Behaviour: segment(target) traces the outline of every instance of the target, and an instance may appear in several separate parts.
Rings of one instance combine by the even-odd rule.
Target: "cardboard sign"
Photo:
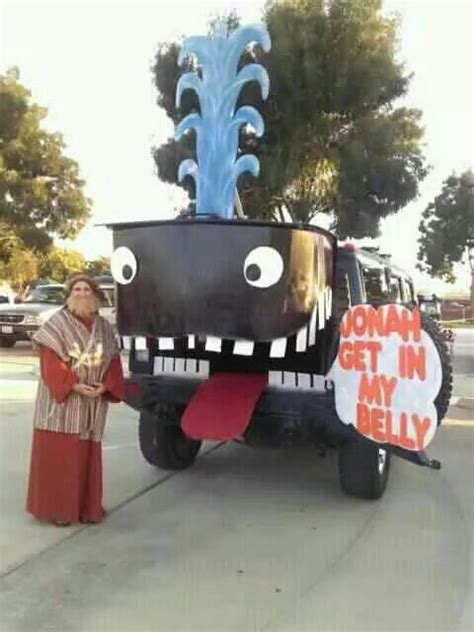
[[[388,443],[410,450],[423,450],[431,441],[436,431],[438,421],[434,401],[440,391],[442,376],[441,360],[435,345],[428,333],[421,328],[420,313],[418,309],[411,310],[399,305],[392,304],[375,308],[369,305],[358,305],[347,311],[340,324],[340,342],[338,355],[328,375],[335,385],[335,400],[337,413],[342,422],[353,425],[361,434],[378,443]]]

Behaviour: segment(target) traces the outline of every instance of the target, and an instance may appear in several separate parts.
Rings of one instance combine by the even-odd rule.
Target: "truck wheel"
[[[449,350],[443,333],[438,323],[432,318],[421,312],[421,326],[430,336],[440,356],[442,372],[442,377],[440,389],[434,403],[438,414],[438,424],[440,424],[447,412],[452,391],[452,364]]]
[[[367,441],[352,441],[343,444],[339,447],[338,456],[340,485],[343,491],[350,495],[366,499],[378,499],[383,495],[388,481],[390,469],[390,453]]]
[[[189,467],[194,461],[201,445],[201,441],[189,439],[183,432],[180,426],[181,411],[175,408],[166,407],[153,412],[144,412],[140,415],[139,426],[139,442],[141,451],[146,461],[153,465],[164,469],[179,470]]]
[[[0,347],[3,348],[12,348],[16,343],[16,339],[12,337],[4,336],[0,336]]]

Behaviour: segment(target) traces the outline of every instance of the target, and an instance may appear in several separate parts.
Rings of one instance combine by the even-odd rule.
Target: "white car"
[[[0,304],[0,347],[7,348],[13,347],[18,340],[28,341],[42,324],[64,305],[65,295],[65,286],[61,284],[50,284],[46,285],[38,285],[31,291],[23,302],[18,304]],[[99,313],[113,325],[115,325],[115,289],[113,284],[99,284],[105,296],[105,304],[99,308]]]
[[[0,291],[0,305],[4,305],[7,304],[11,305],[14,304],[15,300],[14,301],[15,298],[13,294],[7,293]]]
[[[103,305],[99,309],[99,314],[108,321],[115,327],[116,321],[116,310],[115,291],[115,287],[113,283],[101,283],[100,287],[105,297]]]
[[[50,285],[38,285],[31,291],[22,303],[0,305],[0,347],[13,347],[18,340],[29,340],[41,325],[59,309],[64,305],[64,286],[60,284],[52,284]]]

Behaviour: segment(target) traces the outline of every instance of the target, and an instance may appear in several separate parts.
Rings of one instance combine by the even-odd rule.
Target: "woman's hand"
[[[73,390],[74,391],[78,393],[80,395],[91,398],[97,396],[96,393],[96,389],[92,386],[90,386],[86,384],[79,383],[74,385]]]
[[[99,382],[97,382],[93,384],[93,388],[95,389],[95,396],[99,396],[104,394],[106,391],[106,389],[103,383]]]

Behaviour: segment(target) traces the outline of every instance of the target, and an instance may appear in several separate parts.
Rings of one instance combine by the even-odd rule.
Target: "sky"
[[[206,34],[208,18],[235,8],[245,24],[260,21],[263,3],[256,0],[171,1],[63,0],[56,2],[12,0],[0,2],[0,73],[13,64],[20,68],[22,83],[31,90],[34,101],[49,109],[45,124],[49,130],[62,132],[66,145],[66,154],[77,161],[86,183],[85,192],[93,201],[93,215],[88,225],[73,242],[58,243],[83,252],[88,259],[112,253],[111,231],[97,225],[128,220],[172,218],[188,199],[179,188],[159,182],[150,150],[165,141],[173,132],[172,124],[158,107],[150,69],[158,43],[177,40],[186,35]],[[398,57],[414,75],[409,93],[402,104],[422,108],[425,131],[425,153],[432,170],[420,186],[420,197],[383,223],[381,237],[376,241],[383,251],[392,253],[393,260],[414,274],[418,287],[426,291],[468,290],[470,279],[468,266],[459,266],[457,283],[451,287],[415,271],[419,220],[421,213],[440,190],[444,179],[454,171],[458,173],[473,166],[473,28],[474,0],[385,0],[384,13],[398,12],[402,19]]]

